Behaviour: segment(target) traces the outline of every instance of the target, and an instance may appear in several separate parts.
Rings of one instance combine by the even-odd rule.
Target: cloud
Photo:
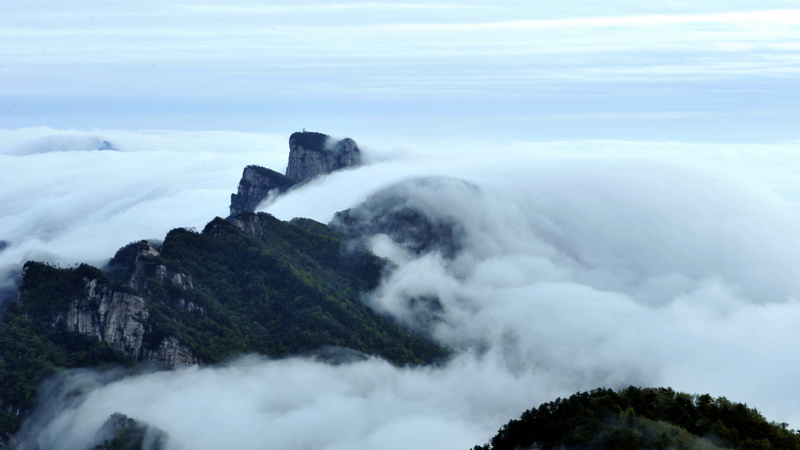
[[[222,366],[89,379],[75,402],[44,404],[59,411],[36,423],[31,433],[45,448],[58,441],[66,448],[86,441],[111,413],[118,411],[161,428],[170,435],[170,448],[261,447],[265,441],[283,448],[466,448],[484,442],[505,422],[539,403],[597,387],[668,386],[684,391],[720,395],[755,406],[770,420],[800,424],[797,352],[800,286],[795,271],[800,265],[800,193],[793,145],[751,146],[596,141],[510,144],[456,143],[448,147],[418,147],[398,160],[392,151],[369,150],[369,165],[324,176],[261,207],[284,220],[299,216],[326,222],[338,211],[371,201],[370,214],[379,214],[387,192],[432,219],[459,224],[459,245],[452,254],[436,251],[417,253],[379,232],[369,240],[375,253],[392,257],[399,265],[366,300],[377,309],[425,332],[458,351],[450,363],[437,368],[396,368],[378,358],[335,366],[299,357],[276,361],[250,356]],[[126,230],[133,216],[148,224],[147,232],[161,237],[170,225],[164,217],[183,224],[219,213],[190,206],[200,203],[224,210],[242,167],[233,164],[261,153],[190,152],[191,136],[173,135],[175,152],[126,152],[125,138],[98,132],[119,142],[121,152],[69,152],[3,157],[16,163],[38,157],[62,167],[88,167],[83,177],[60,177],[55,169],[45,173],[65,192],[62,217],[54,221],[46,213],[57,201],[34,207],[34,196],[58,197],[49,190],[21,189],[17,203],[28,206],[17,213],[35,231],[50,223],[56,237],[36,245],[73,261],[87,254],[83,248],[98,244],[108,257],[118,244],[96,239],[101,230]],[[116,204],[132,186],[148,185],[175,170],[180,192],[174,195],[166,182],[123,212]],[[109,193],[93,200],[95,190],[82,188],[80,179],[104,179]],[[141,164],[128,180],[116,164]],[[41,164],[15,165],[17,172],[32,174]],[[75,220],[69,208],[80,208],[93,220]],[[208,159],[209,167],[195,165],[194,158]],[[253,137],[230,134],[227,141]],[[195,179],[186,164],[203,174]],[[72,245],[50,245],[68,238]]]
[[[7,146],[0,144],[0,176],[6,184],[0,195],[0,239],[10,244],[0,255],[0,271],[29,259],[39,259],[67,265],[83,261],[100,264],[122,246],[134,240],[163,237],[169,229],[182,226],[199,228],[216,216],[227,216],[230,194],[235,191],[244,166],[253,162],[278,167],[286,162],[286,139],[267,135],[206,133],[101,131],[95,132],[61,131],[44,128],[1,131]],[[105,141],[112,143],[118,151],[98,151],[94,146]]]
[[[108,127],[265,130],[287,134],[316,118],[331,133],[331,123],[342,123],[342,130],[360,137],[370,134],[402,139],[407,130],[425,128],[464,130],[503,140],[509,131],[526,133],[525,139],[613,138],[605,124],[589,130],[598,120],[619,120],[616,132],[627,139],[642,139],[641,126],[624,126],[633,119],[670,138],[718,140],[745,136],[749,142],[796,137],[798,11],[789,1],[745,2],[589,2],[584,0],[531,7],[521,2],[506,1],[490,5],[473,2],[432,5],[409,2],[341,2],[334,5],[315,2],[257,4],[249,1],[151,4],[111,4],[94,0],[77,4],[46,1],[33,8],[29,3],[6,5],[1,21],[0,46],[5,50],[0,72],[2,116],[6,126]]]

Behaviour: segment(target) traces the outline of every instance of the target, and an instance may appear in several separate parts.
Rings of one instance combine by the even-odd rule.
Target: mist
[[[286,165],[285,137],[261,134],[200,132],[99,130],[95,131],[58,130],[44,127],[0,131],[0,178],[4,180],[4,188],[0,192],[0,239],[9,243],[0,253],[0,283],[27,260],[37,260],[66,265],[84,262],[101,265],[121,247],[137,239],[163,239],[166,231],[175,227],[201,228],[214,216],[227,216],[230,194],[235,190],[244,167],[256,160],[280,169]]]
[[[665,386],[691,393],[708,393],[757,407],[768,419],[800,426],[799,352],[800,228],[798,169],[791,144],[750,146],[604,141],[489,144],[478,142],[448,147],[425,141],[384,146],[361,143],[367,165],[326,175],[259,207],[280,218],[309,217],[327,224],[338,211],[353,208],[380,215],[389,196],[424,213],[428,220],[458,224],[453,253],[436,249],[418,253],[382,234],[364,237],[372,250],[398,264],[377,289],[361,299],[379,311],[455,350],[453,358],[442,366],[397,368],[378,358],[334,365],[309,357],[272,360],[250,355],[220,366],[133,373],[68,372],[64,381],[52,385],[22,434],[23,444],[36,448],[83,448],[111,413],[120,412],[166,431],[169,448],[322,448],[468,448],[486,442],[502,424],[540,403],[598,387]],[[54,262],[105,261],[119,247],[137,238],[161,238],[174,226],[200,227],[217,215],[224,216],[244,165],[257,164],[282,171],[288,154],[284,138],[242,133],[84,132],[38,129],[9,131],[2,167],[16,189],[2,191],[2,238],[11,243],[0,255],[6,268],[39,257]],[[94,139],[111,142],[117,150],[84,149]],[[58,151],[38,151],[42,142],[59,142]],[[414,299],[436,299],[437,308]]]

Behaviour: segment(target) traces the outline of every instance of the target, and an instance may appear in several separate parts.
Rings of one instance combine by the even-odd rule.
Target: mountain
[[[113,413],[106,421],[94,437],[97,444],[92,446],[90,450],[137,450],[141,449],[158,450],[164,448],[167,437],[166,433],[154,426],[136,420],[119,413]]]
[[[236,194],[231,194],[230,217],[233,217],[242,212],[249,211],[255,211],[258,205],[269,196],[270,191],[277,195],[285,192],[298,183],[297,181],[272,170],[260,166],[250,165],[244,169]]]
[[[421,190],[427,193],[442,194],[447,190],[455,188],[476,191],[477,187],[461,180],[442,177],[421,177],[400,182],[382,189],[368,197],[364,202],[352,208],[336,213],[329,225],[336,231],[354,242],[366,243],[376,235],[385,235],[414,255],[437,252],[447,259],[454,259],[464,246],[466,232],[459,220],[438,210],[434,202],[427,202],[418,194]]]
[[[330,173],[345,168],[361,165],[361,152],[354,140],[347,138],[338,141],[325,134],[316,132],[308,132],[304,131],[291,134],[289,141],[290,152],[285,176],[271,169],[251,164],[245,168],[236,193],[231,195],[230,212],[229,219],[244,211],[254,212],[260,203],[271,194],[280,195],[298,184],[318,176]]]
[[[575,394],[566,399],[559,399],[524,412],[519,420],[510,420],[487,445],[473,447],[473,450],[554,449],[607,449],[611,450],[664,449],[800,449],[800,433],[787,429],[787,425],[767,421],[758,411],[740,403],[734,403],[723,397],[713,398],[709,395],[691,395],[666,388],[637,388],[632,386],[619,392],[609,389],[600,389]]]
[[[41,382],[62,369],[114,365],[131,367],[144,360],[167,366],[219,363],[242,353],[254,352],[273,357],[307,354],[333,362],[376,355],[398,364],[431,364],[448,356],[449,351],[406,330],[362,304],[360,296],[376,287],[383,272],[392,266],[363,248],[357,249],[345,244],[346,236],[308,218],[284,222],[264,213],[251,213],[270,194],[280,194],[313,177],[361,163],[360,149],[352,139],[334,140],[325,134],[302,131],[291,135],[287,176],[257,165],[246,166],[236,194],[232,194],[229,219],[214,218],[201,233],[183,229],[170,230],[161,246],[146,241],[134,242],[120,249],[104,270],[84,264],[67,269],[30,261],[23,266],[17,296],[2,290],[0,302],[0,444],[11,437],[31,411]],[[112,151],[115,147],[104,140],[96,148]],[[8,245],[0,241],[0,252]]]
[[[145,241],[135,242],[120,249],[104,271],[85,264],[65,269],[35,262],[25,263],[18,300],[10,305],[0,323],[0,432],[5,439],[16,431],[31,410],[40,382],[64,368],[91,367],[110,364],[132,366],[141,360],[167,365],[220,363],[241,353],[258,353],[274,357],[305,354],[331,359],[377,355],[399,365],[433,363],[447,357],[448,351],[381,316],[361,302],[360,296],[376,287],[383,272],[392,266],[368,251],[349,248],[342,236],[323,224],[304,218],[285,223],[265,213],[244,212],[229,220],[214,218],[200,233],[184,229],[171,230],[159,247]],[[331,351],[340,347],[348,351]]]
[[[345,168],[361,165],[361,153],[355,141],[349,138],[336,141],[327,135],[315,132],[308,132],[304,131],[291,134],[289,141],[290,151],[286,176],[299,181],[307,181],[317,176]]]

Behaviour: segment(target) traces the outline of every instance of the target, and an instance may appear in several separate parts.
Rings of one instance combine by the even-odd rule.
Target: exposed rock
[[[188,312],[192,313],[196,311],[202,316],[206,315],[204,307],[201,307],[190,301],[186,301],[186,300],[182,298],[177,302],[180,308]]]
[[[180,286],[184,290],[193,290],[194,288],[192,281],[192,277],[190,275],[182,273],[170,273],[165,265],[158,265],[155,270],[155,275],[158,280],[162,282],[168,282]]]
[[[286,176],[299,181],[303,181],[347,167],[357,166],[361,164],[361,154],[356,142],[349,138],[338,141],[334,141],[327,135],[320,133],[303,131],[293,133],[289,138],[290,153]]]
[[[26,309],[25,315],[34,314],[53,328],[62,323],[69,331],[92,337],[136,360],[153,360],[171,365],[194,364],[200,362],[192,351],[173,336],[162,337],[158,334],[148,340],[148,333],[161,333],[154,327],[146,298],[129,286],[112,282],[102,271],[83,264],[76,269],[58,269],[39,263],[29,262],[24,265],[20,289],[20,301]],[[145,283],[144,271],[149,271],[152,280],[153,269],[159,279],[179,286],[186,291],[193,289],[191,276],[181,273],[170,273],[164,265],[151,266],[160,262],[160,255],[145,241],[136,244],[138,248],[134,278],[139,279],[141,285]],[[41,284],[49,271],[61,272],[68,277],[59,281],[69,288],[62,292],[64,305],[47,315],[46,306],[58,302],[60,298],[46,298],[47,294],[42,292]],[[205,316],[203,308],[190,301],[181,299],[179,303],[181,308]],[[30,293],[37,285],[39,293]],[[143,291],[144,295],[149,295],[149,291]],[[144,266],[151,263],[149,269]]]
[[[56,321],[64,320],[68,330],[95,337],[99,340],[105,341],[112,347],[136,359],[140,356],[145,331],[144,322],[150,317],[142,296],[112,290],[107,286],[98,286],[97,280],[86,280],[86,298],[72,302],[66,314],[58,316]]]
[[[244,213],[238,215],[232,222],[236,228],[251,236],[256,237],[261,236],[263,232],[263,226],[259,218],[258,214],[252,213]]]
[[[188,347],[182,345],[178,339],[172,336],[166,336],[161,342],[157,349],[145,351],[143,359],[151,360],[166,363],[172,366],[197,364],[199,360]]]
[[[4,240],[0,240],[0,252],[1,252],[6,248],[10,245],[9,244],[8,242]]]
[[[286,175],[253,164],[245,168],[236,193],[231,195],[230,214],[229,219],[233,219],[239,214],[246,211],[254,212],[260,203],[271,195],[277,195],[287,191],[297,183],[344,168],[361,165],[361,154],[356,142],[349,138],[336,141],[321,133],[303,131],[291,134],[289,141],[290,151]]]
[[[169,272],[166,266],[160,263],[160,254],[145,239],[135,244],[130,244],[119,251],[109,264],[109,275],[118,281],[128,283],[141,294],[145,295],[147,290],[146,279],[147,266],[156,265],[154,271],[155,278],[164,283],[171,283],[179,286],[184,290],[193,290],[194,288],[191,276],[180,272],[176,273]],[[129,253],[129,248],[134,245],[138,246],[134,257],[130,256],[126,258],[124,254]],[[129,278],[124,278],[119,275],[125,272],[130,274]],[[129,266],[127,270],[124,265]]]
[[[266,168],[254,165],[245,167],[238,189],[238,193],[231,195],[230,213],[230,217],[234,217],[244,211],[254,211],[261,202],[269,196],[270,192],[277,194],[283,193],[296,184],[298,182],[277,172]]]
[[[161,255],[145,240],[141,240],[138,245],[138,252],[134,262],[134,266],[129,283],[132,287],[141,293],[146,287],[144,269],[148,263],[156,261]]]

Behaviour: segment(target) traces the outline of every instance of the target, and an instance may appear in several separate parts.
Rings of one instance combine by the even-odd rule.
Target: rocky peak
[[[198,364],[200,361],[192,352],[189,348],[181,344],[179,340],[173,336],[169,335],[164,338],[156,349],[145,351],[142,359],[156,361],[165,363],[171,366],[187,365]]]
[[[297,181],[270,169],[254,165],[246,166],[239,184],[237,193],[231,195],[230,213],[230,217],[234,217],[238,214],[245,211],[254,211],[261,202],[268,197],[270,193],[279,194],[286,191],[297,183]]]
[[[147,240],[143,240],[138,243],[138,251],[136,255],[132,272],[129,282],[130,285],[139,292],[143,292],[144,288],[144,268],[149,263],[157,260],[160,256],[159,252],[154,249]]]
[[[250,165],[245,168],[236,193],[231,195],[230,215],[227,219],[232,219],[242,212],[255,212],[258,205],[271,195],[278,195],[287,191],[299,182],[305,181],[315,177],[348,167],[361,165],[361,153],[355,141],[349,138],[345,138],[338,141],[323,133],[303,131],[291,134],[289,141],[290,152],[286,175],[281,174],[273,170],[255,165]]]
[[[348,167],[361,165],[361,154],[356,142],[349,138],[336,141],[329,136],[321,133],[304,131],[292,133],[289,140],[290,152],[286,176],[299,181],[306,181],[319,175],[325,174]]]

